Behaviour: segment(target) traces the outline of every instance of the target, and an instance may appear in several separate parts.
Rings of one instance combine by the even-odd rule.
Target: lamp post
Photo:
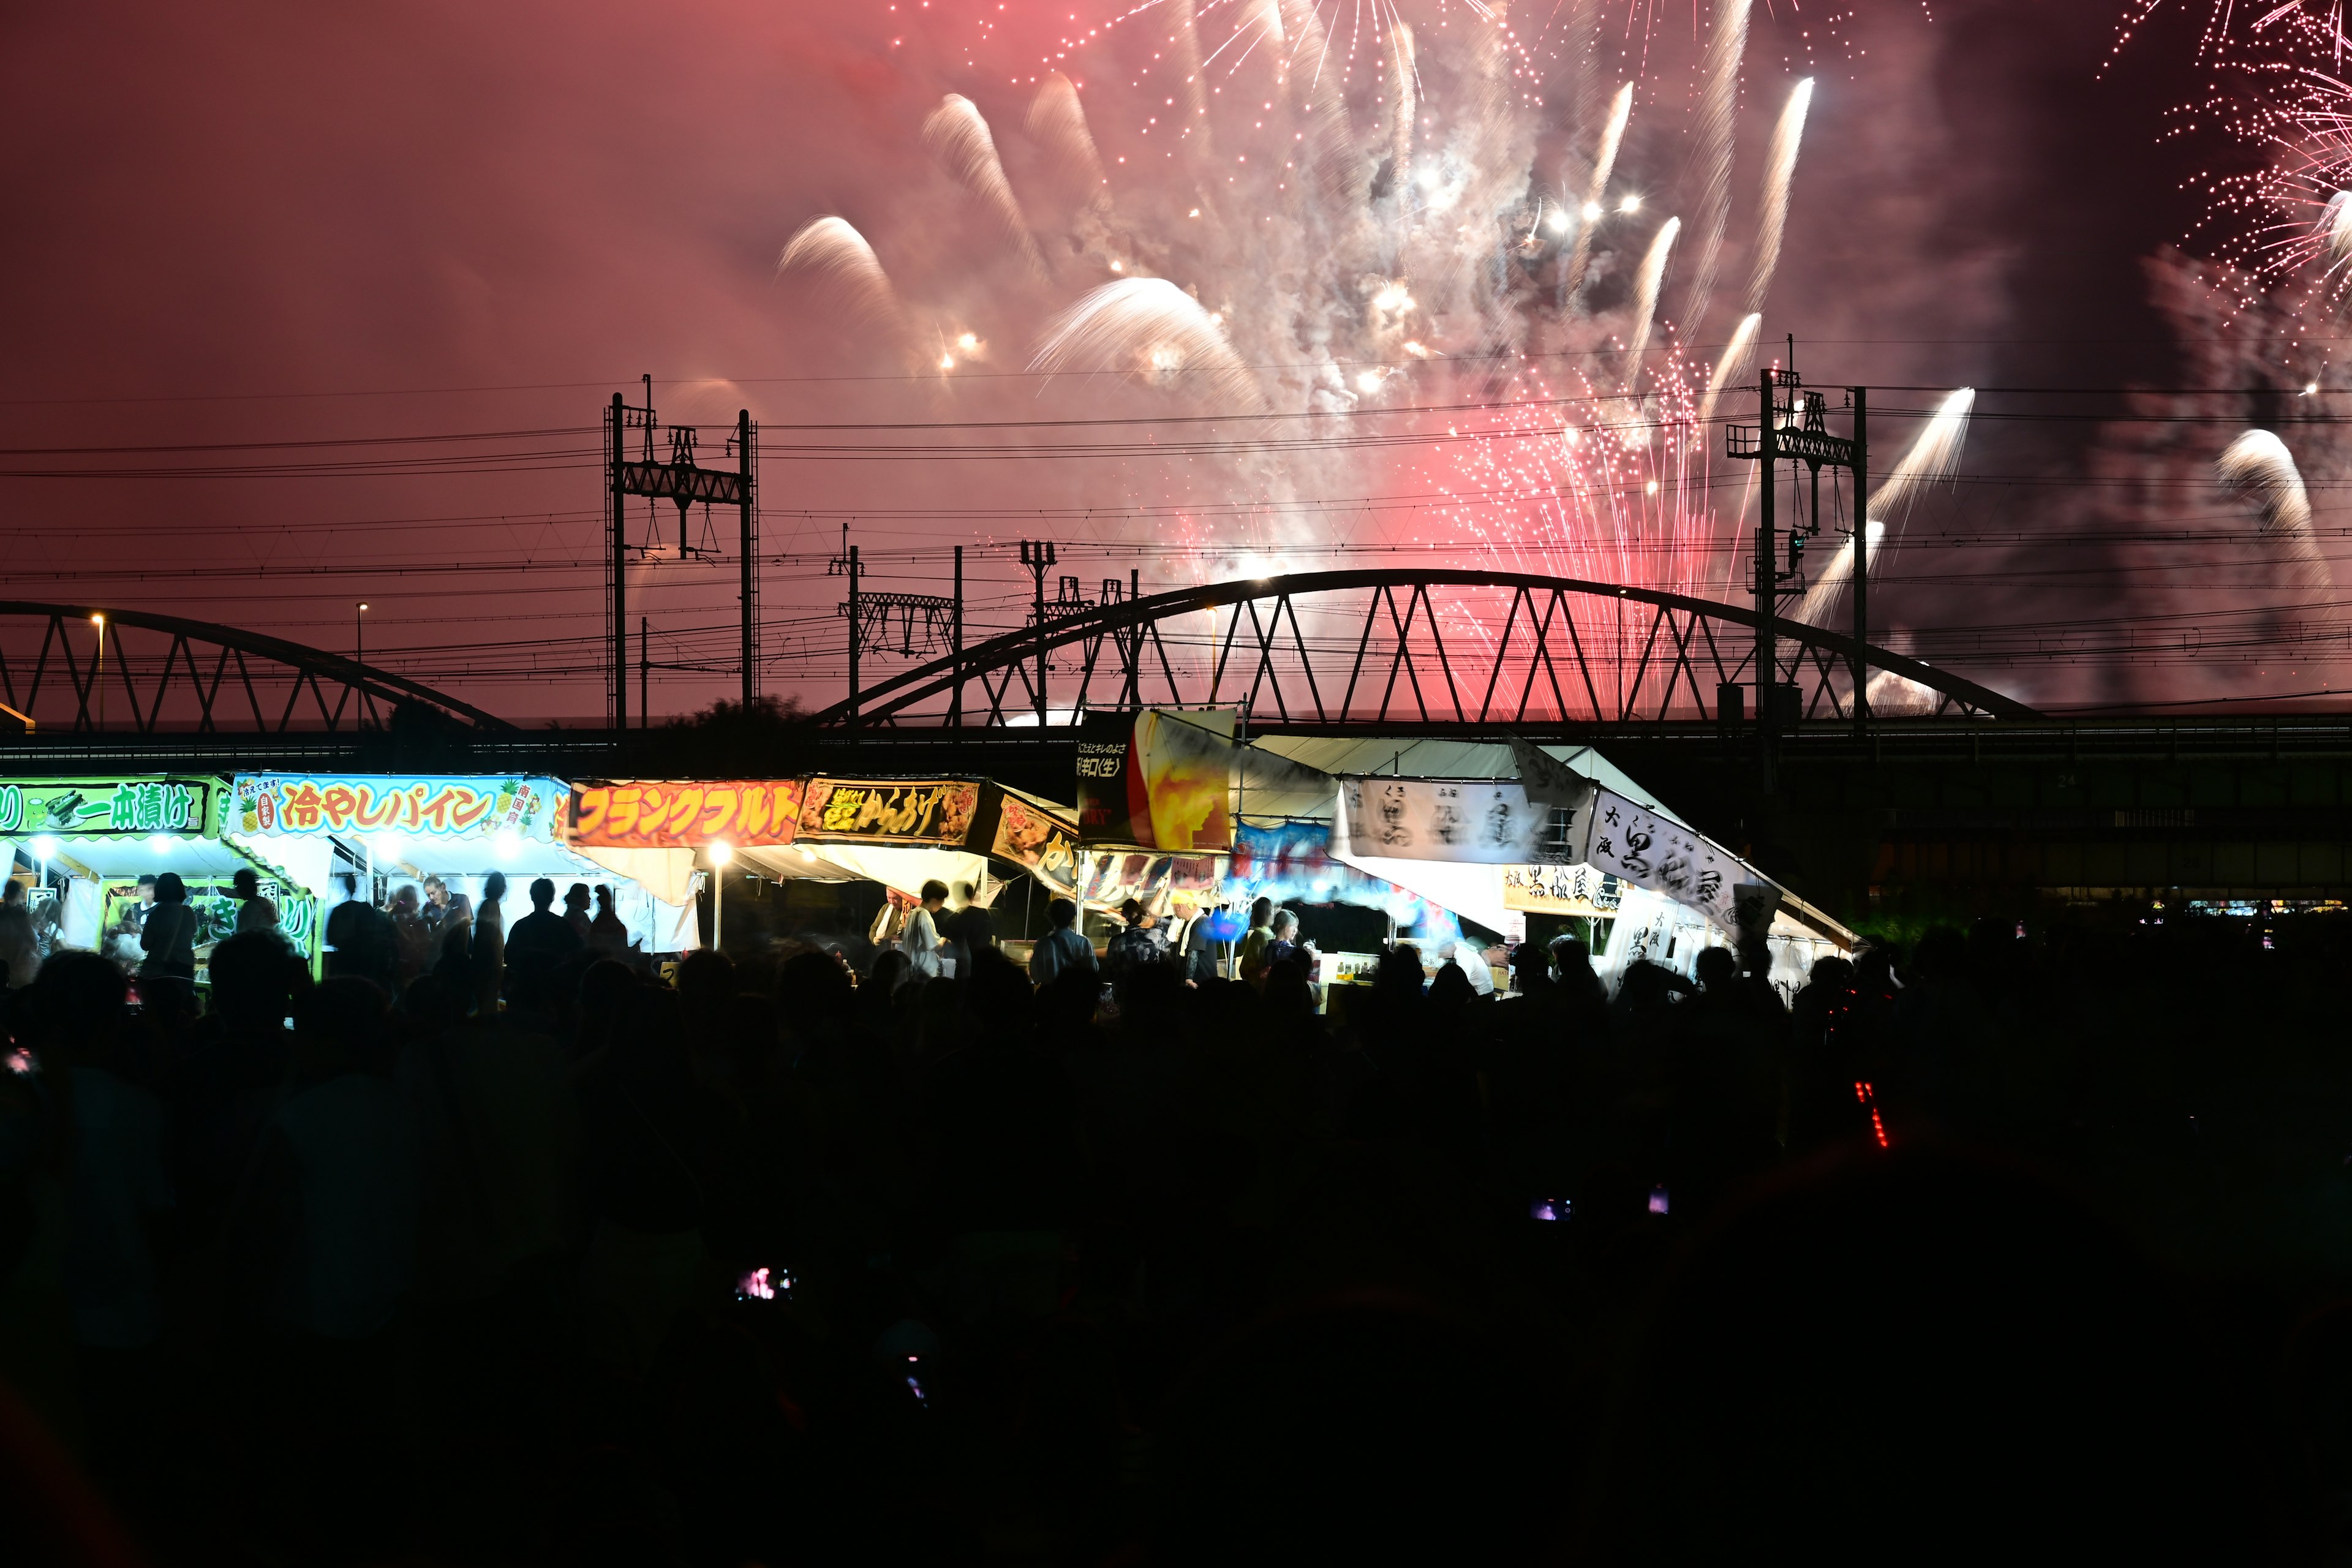
[[[354,619],[355,652],[354,663],[362,667],[364,662],[363,628],[363,615],[371,608],[367,601],[355,602]],[[366,702],[364,677],[361,676],[361,691],[364,713]]]
[[[101,612],[91,616],[92,623],[97,627],[98,644],[95,680],[98,688],[99,708],[97,727],[102,730],[104,722],[105,695],[104,679],[105,618]]]
[[[712,841],[708,848],[709,858],[714,868],[712,884],[713,923],[712,950],[719,951],[721,945],[723,906],[723,884],[724,869],[732,859],[732,846],[723,839]]]

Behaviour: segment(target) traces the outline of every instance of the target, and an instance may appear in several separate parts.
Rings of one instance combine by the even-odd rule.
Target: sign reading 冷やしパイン
[[[173,778],[74,781],[0,784],[0,833],[210,833],[214,826],[212,809],[217,786],[210,780]]]
[[[557,808],[567,794],[563,785],[547,778],[446,778],[406,776],[240,775],[234,782],[230,827],[245,834],[298,836],[355,831],[412,833],[439,837],[491,837],[506,831],[538,840],[551,840]]]
[[[740,847],[792,844],[797,834],[802,800],[800,780],[698,782],[695,783],[628,782],[573,788],[566,836],[572,844],[608,847],[698,847],[721,839]]]

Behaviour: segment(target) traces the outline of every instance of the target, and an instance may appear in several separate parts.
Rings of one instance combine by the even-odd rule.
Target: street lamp
[[[105,689],[103,678],[105,638],[105,618],[102,613],[92,615],[91,621],[97,628],[98,647],[95,679],[98,689],[99,705],[98,728],[102,729],[104,721]]]
[[[354,663],[361,666],[364,666],[363,616],[371,608],[367,601],[355,602],[354,621],[355,648]],[[362,675],[360,688],[364,713],[367,702],[364,679]]]
[[[733,851],[730,844],[723,840],[713,840],[708,847],[709,858],[714,868],[713,883],[713,925],[712,948],[715,952],[721,947],[724,868],[732,860]]]

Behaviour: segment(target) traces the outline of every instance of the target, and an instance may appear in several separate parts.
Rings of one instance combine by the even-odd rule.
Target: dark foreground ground
[[[1580,968],[1503,1003],[1395,969],[1334,1024],[1286,972],[1260,993],[1141,968],[1109,1005],[984,961],[961,983],[857,987],[830,956],[789,949],[755,966],[697,959],[670,992],[609,963],[522,977],[504,1015],[467,1017],[469,987],[427,975],[394,1005],[355,979],[311,988],[256,939],[215,959],[214,1016],[126,1013],[104,966],[55,962],[7,1015],[23,1058],[0,1088],[0,1410],[8,1562],[677,1564],[1703,1562],[1819,1554],[1878,1560],[2352,1561],[2352,922],[2311,918],[2091,931],[1943,933],[1820,981],[1790,1010],[1733,973],[1681,997],[1651,973],[1605,1004]]]

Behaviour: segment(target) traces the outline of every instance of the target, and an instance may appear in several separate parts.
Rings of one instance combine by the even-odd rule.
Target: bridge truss
[[[420,707],[444,719],[483,731],[511,731],[509,722],[403,676],[304,645],[210,623],[141,612],[0,600],[0,701],[42,733],[103,730],[154,733],[346,731],[382,727],[400,707]]]
[[[909,722],[992,726],[1070,723],[1077,713],[1158,705],[1244,705],[1255,723],[1346,728],[1408,723],[1625,725],[1717,718],[1719,687],[1755,684],[1755,610],[1649,589],[1502,572],[1388,570],[1316,573],[1208,584],[1104,605],[1009,633],[907,670],[822,711],[816,721],[832,726]],[[2033,709],[1953,673],[1833,631],[1776,617],[1778,681],[1792,689],[1801,721],[1853,719],[1852,662],[1858,650],[1872,671],[1872,715],[2033,719]]]

